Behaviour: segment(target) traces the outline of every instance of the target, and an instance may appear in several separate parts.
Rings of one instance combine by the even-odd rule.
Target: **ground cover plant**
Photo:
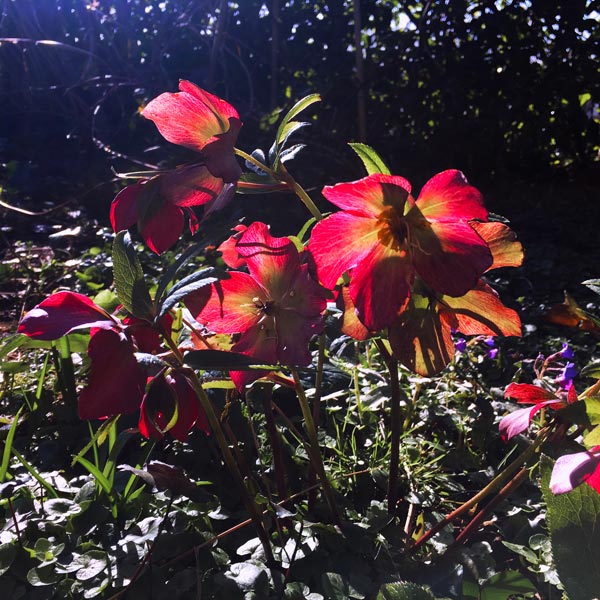
[[[233,105],[186,80],[175,91],[166,91],[148,102],[142,112],[168,142],[191,150],[188,162],[159,170],[123,174],[130,181],[116,196],[109,211],[113,231],[90,231],[96,244],[77,262],[76,281],[58,280],[38,249],[22,247],[14,273],[49,280],[47,294],[27,306],[16,331],[2,345],[2,393],[6,412],[0,473],[4,519],[0,549],[1,589],[13,598],[501,598],[592,598],[599,586],[596,516],[599,508],[598,369],[593,362],[580,372],[575,356],[588,360],[599,320],[569,297],[550,312],[554,321],[577,326],[572,341],[539,339],[537,348],[519,341],[528,306],[495,291],[523,261],[523,247],[506,221],[486,210],[482,194],[455,168],[432,174],[417,194],[404,174],[393,174],[373,147],[354,143],[356,178],[323,187],[324,203],[316,202],[293,173],[294,157],[311,151],[296,139],[318,108],[319,95],[308,95],[280,114],[268,149],[238,149],[243,122]],[[293,199],[305,208],[305,224],[270,223],[250,218],[232,221],[227,213],[236,193],[274,203]]]

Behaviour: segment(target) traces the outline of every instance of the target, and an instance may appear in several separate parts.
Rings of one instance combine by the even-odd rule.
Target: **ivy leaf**
[[[366,144],[360,143],[349,143],[350,146],[362,161],[367,171],[368,175],[379,173],[389,175],[392,173],[374,149]]]
[[[116,235],[113,245],[113,266],[115,286],[120,301],[128,312],[139,318],[151,321],[154,316],[154,310],[141,266],[128,231],[121,231]]]
[[[552,495],[549,486],[553,461],[544,455],[541,460],[542,490],[547,507],[547,522],[550,532],[553,554],[561,582],[570,600],[588,600],[597,596],[600,585],[600,522],[597,517],[600,512],[600,494],[584,483],[566,494]]]

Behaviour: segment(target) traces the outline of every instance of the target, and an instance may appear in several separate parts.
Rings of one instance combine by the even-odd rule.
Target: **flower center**
[[[406,251],[408,247],[409,228],[405,219],[395,208],[391,207],[386,209],[379,215],[377,220],[380,225],[378,236],[380,243],[397,251]]]
[[[275,312],[275,302],[270,300],[264,301],[258,297],[254,297],[253,302],[259,313],[259,314],[269,316],[273,316]]]

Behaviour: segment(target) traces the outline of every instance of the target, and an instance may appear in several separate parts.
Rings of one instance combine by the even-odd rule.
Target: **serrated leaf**
[[[190,293],[217,281],[218,277],[206,277],[205,275],[214,271],[212,267],[208,267],[191,274],[175,284],[168,292],[163,300],[158,313],[157,320],[163,316],[184,297]]]
[[[368,175],[379,173],[388,175],[391,173],[389,169],[373,148],[364,143],[349,143],[350,146],[362,161],[367,171]]]
[[[422,587],[412,583],[390,583],[382,586],[379,590],[376,600],[435,600],[435,596],[429,591]]]
[[[300,151],[306,147],[306,144],[299,143],[287,149],[282,151],[279,159],[282,164],[293,159]]]
[[[209,370],[221,370],[225,371],[234,370],[238,371],[243,370],[265,369],[278,370],[279,367],[272,365],[267,365],[260,361],[252,357],[242,354],[231,352],[216,350],[198,350],[187,352],[184,356],[184,363],[196,369]]]
[[[185,250],[168,269],[160,279],[155,296],[155,301],[159,302],[169,283],[183,266],[198,254],[203,247],[199,244],[194,244]]]
[[[321,100],[320,94],[311,94],[298,101],[288,112],[282,120],[277,132],[276,139],[279,144],[282,138],[282,134],[287,124],[295,118],[299,114],[313,104]]]
[[[582,285],[584,285],[593,291],[597,294],[600,295],[600,279],[592,279],[582,282]]]
[[[584,483],[568,493],[557,495],[551,493],[549,486],[553,463],[548,457],[542,456],[541,465],[543,496],[547,506],[547,521],[552,543],[552,550],[559,577],[570,600],[589,600],[597,596],[600,589],[600,521],[597,516],[600,512],[600,494]]]
[[[144,279],[143,270],[128,232],[122,231],[116,235],[113,245],[113,269],[115,286],[119,299],[125,308],[133,315],[141,319],[150,320],[154,317],[154,311],[148,288]]]

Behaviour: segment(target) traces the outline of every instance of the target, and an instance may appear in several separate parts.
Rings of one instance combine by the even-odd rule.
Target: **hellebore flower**
[[[231,271],[229,277],[211,285],[208,299],[204,288],[187,296],[185,303],[195,318],[213,332],[227,334],[238,334],[231,350],[258,359],[266,364],[303,365],[310,363],[311,358],[308,348],[308,343],[313,334],[321,332],[323,326],[322,313],[326,306],[326,291],[311,277],[307,265],[301,263],[300,256],[293,242],[285,237],[272,237],[264,223],[255,222],[242,232],[235,246],[240,259],[244,260],[249,272]],[[262,372],[234,371],[230,374],[238,389],[262,376]]]
[[[454,356],[455,346],[451,332],[458,332],[464,335],[509,336],[521,336],[521,324],[518,314],[513,310],[503,305],[495,291],[481,280],[474,288],[461,297],[454,297],[446,295],[434,295],[418,280],[414,287],[409,303],[389,329],[389,339],[393,354],[408,368],[421,375],[432,376],[447,366]]]
[[[569,492],[579,485],[584,482],[595,490],[600,494],[600,446],[596,446],[587,451],[571,454],[559,457],[555,462],[550,481],[549,487],[553,494],[560,494]]]
[[[199,224],[191,207],[210,204],[210,211],[221,207],[233,195],[241,170],[234,154],[234,146],[242,123],[236,110],[226,102],[202,90],[188,81],[180,81],[179,93],[163,93],[148,104],[142,112],[143,116],[153,121],[165,139],[171,142],[200,152],[202,157],[200,162],[180,167],[157,176],[126,187],[116,196],[111,207],[111,221],[114,231],[126,229],[137,223],[138,231],[152,251],[159,254],[173,245],[179,237],[183,229],[185,214],[189,219],[191,232],[195,233]]]
[[[360,180],[323,188],[323,195],[342,210],[326,218],[314,227],[309,245],[316,264],[319,278],[330,289],[344,272],[350,272],[350,296],[362,323],[370,330],[378,330],[390,326],[409,301],[412,285],[417,274],[434,292],[455,297],[461,296],[474,287],[478,279],[492,264],[492,254],[486,242],[468,222],[474,219],[487,220],[487,210],[483,207],[481,194],[468,184],[461,171],[449,170],[438,174],[426,183],[416,201],[412,196],[410,183],[402,177],[374,174]]]
[[[559,410],[576,401],[577,395],[574,387],[569,388],[568,393],[562,392],[555,393],[535,385],[511,383],[505,390],[505,397],[515,398],[519,404],[529,404],[534,406],[516,410],[502,418],[499,427],[503,439],[508,440],[526,430],[536,413],[547,407]]]
[[[209,433],[208,425],[205,413],[201,411],[196,393],[185,375],[179,371],[173,371],[167,375],[162,373],[153,378],[143,399],[140,409],[139,431],[147,438],[161,439],[167,430],[175,438],[181,441],[186,441],[190,430],[195,425],[207,434]]]
[[[139,409],[144,398],[147,376],[135,357],[135,352],[156,353],[160,348],[160,339],[157,331],[146,322],[134,317],[127,317],[121,322],[110,315],[86,296],[72,292],[59,292],[49,297],[28,312],[19,323],[18,332],[39,340],[55,340],[73,331],[86,328],[90,328],[90,341],[87,350],[91,365],[87,384],[82,390],[77,404],[79,417],[83,419],[100,419],[114,415],[132,413]],[[173,374],[169,380],[178,400],[178,420],[172,428],[176,437],[183,439],[194,422],[199,421],[200,416],[190,399],[189,384],[182,375]],[[149,418],[145,412],[140,422],[140,430],[145,435],[156,435],[159,429],[151,430]],[[167,331],[171,329],[172,319],[167,313],[160,322]],[[163,429],[167,426],[158,416],[154,421]],[[154,404],[162,405],[155,399]]]

